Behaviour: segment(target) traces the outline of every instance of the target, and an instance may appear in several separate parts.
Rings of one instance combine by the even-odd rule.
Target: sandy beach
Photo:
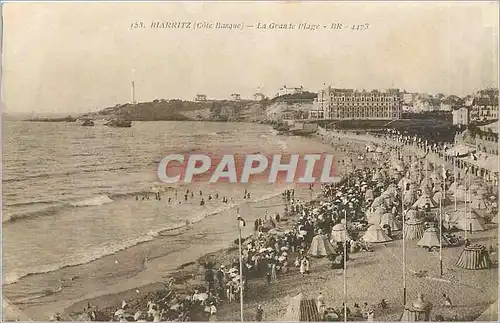
[[[198,272],[199,268],[183,265],[191,263],[197,263],[200,258],[213,253],[225,255],[235,258],[231,251],[234,246],[234,240],[237,236],[237,226],[234,207],[226,206],[226,210],[216,213],[186,227],[162,232],[152,240],[134,246],[82,265],[72,266],[42,274],[30,275],[13,284],[5,286],[4,291],[6,296],[27,315],[34,319],[47,319],[57,311],[68,315],[75,311],[81,311],[81,305],[90,301],[101,308],[109,306],[113,307],[124,299],[143,297],[147,293],[163,287],[157,283],[166,281],[173,275],[189,275],[193,272]],[[261,195],[248,201],[242,200],[243,188],[230,193],[239,204],[240,212],[249,224],[257,218],[262,218],[266,210],[268,214],[283,213],[284,205],[280,192],[286,187],[281,187],[268,196]],[[332,151],[339,160],[348,158],[341,150],[346,143],[339,141],[333,148],[328,142],[315,138],[299,140],[302,151]],[[45,291],[30,300],[17,295],[19,290],[35,287]],[[297,198],[309,201],[316,194],[308,189],[297,188]],[[103,282],[92,278],[97,272],[106,278],[106,291],[96,287]],[[131,199],[120,201],[125,208],[138,203]],[[252,224],[243,229],[243,236],[252,234]],[[339,175],[346,171],[341,167],[336,170]],[[360,143],[357,147],[361,153],[365,146]],[[287,142],[294,138],[286,138],[282,139]],[[177,269],[183,267],[182,271]]]
[[[90,303],[110,313],[119,308],[122,301],[139,306],[152,294],[165,289],[164,283],[171,277],[176,279],[175,288],[179,293],[190,293],[204,282],[200,262],[209,259],[218,264],[229,263],[238,257],[237,245],[234,241],[237,237],[237,230],[234,222],[235,210],[230,209],[209,217],[187,228],[165,232],[158,238],[85,265],[66,268],[56,272],[26,277],[21,283],[28,284],[53,281],[63,277],[72,277],[72,283],[79,284],[80,277],[91,276],[94,271],[107,271],[113,287],[106,293],[93,293],[89,280],[80,283],[82,294],[80,298],[64,299],[64,293],[48,295],[32,303],[25,303],[21,308],[29,317],[44,318],[56,312],[63,313],[63,318],[72,319]],[[464,247],[450,247],[443,250],[444,276],[439,276],[439,256],[419,247],[414,243],[407,243],[407,285],[408,301],[414,299],[421,292],[434,306],[433,314],[450,318],[457,314],[460,318],[474,319],[483,312],[497,295],[497,269],[477,271],[467,271],[453,266]],[[374,245],[374,252],[361,252],[353,254],[347,264],[347,306],[366,302],[375,308],[375,320],[393,321],[398,320],[403,310],[402,295],[402,240],[397,240],[387,243]],[[314,259],[311,264],[312,270],[310,275],[302,276],[295,267],[268,286],[266,279],[250,279],[248,293],[245,297],[244,320],[254,320],[257,305],[262,304],[264,311],[264,320],[282,320],[288,304],[288,298],[302,293],[314,299],[321,291],[329,307],[340,308],[343,302],[343,271],[330,269],[328,260]],[[280,195],[259,201],[248,201],[240,206],[240,211],[249,225],[242,229],[244,238],[252,233],[254,220],[262,216],[266,209],[269,214],[282,213],[285,203]],[[361,155],[366,154],[364,141],[354,142],[352,138],[333,140],[333,148],[329,139],[311,138],[318,145],[328,145],[342,160],[353,158],[354,164],[363,165],[355,156],[347,156],[339,151],[347,143]],[[223,303],[217,313],[217,321],[239,320],[239,302]],[[497,225],[489,225],[488,231],[473,234],[469,239],[474,243],[496,245]],[[319,191],[312,192],[306,189],[297,189],[297,197],[301,200],[311,200]],[[451,297],[456,305],[452,310],[443,306],[441,294],[437,291],[444,292]],[[119,266],[129,266],[130,272],[117,276],[113,274],[118,262]],[[279,224],[280,228],[287,229],[293,225],[294,219],[290,218]],[[384,310],[375,307],[383,297],[390,306]],[[141,253],[148,254],[147,264],[142,258],[132,258]],[[422,271],[426,272],[425,277],[417,277],[416,273]],[[289,259],[294,259],[295,254],[291,254]],[[165,244],[168,236],[168,249]],[[337,171],[343,173],[345,168]],[[166,255],[164,249],[170,250]]]

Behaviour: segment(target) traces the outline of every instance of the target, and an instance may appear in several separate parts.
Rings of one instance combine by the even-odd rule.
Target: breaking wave
[[[64,268],[85,264],[116,253],[142,243],[144,243],[163,236],[168,236],[166,233],[188,227],[192,225],[200,222],[206,218],[228,210],[236,208],[246,203],[252,203],[264,201],[276,197],[282,193],[276,192],[265,195],[252,200],[242,201],[239,203],[226,204],[209,210],[196,213],[188,220],[179,221],[151,230],[142,236],[129,238],[121,241],[102,245],[92,249],[83,254],[76,254],[70,257],[63,259],[59,262],[43,266],[31,268],[22,268],[9,273],[4,273],[4,284],[10,284],[14,283],[20,279],[27,276],[52,272]],[[99,205],[114,202],[108,195],[102,195],[97,197],[76,202],[74,207]],[[138,193],[129,193],[118,195],[120,197],[132,195]]]

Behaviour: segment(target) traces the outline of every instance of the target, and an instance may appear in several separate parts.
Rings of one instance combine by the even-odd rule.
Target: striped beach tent
[[[419,240],[423,237],[425,229],[425,224],[422,220],[416,219],[410,219],[405,222],[403,236],[403,238],[407,240]]]
[[[322,257],[329,256],[333,254],[335,254],[335,249],[330,242],[326,236],[322,234],[318,234],[313,238],[308,254],[315,257]]]
[[[472,270],[476,270],[485,269],[489,268],[491,264],[488,253],[485,247],[481,245],[472,245],[465,247],[463,251],[457,261],[455,265],[460,268]]]
[[[317,301],[313,299],[306,298],[303,293],[299,293],[298,295],[290,299],[289,302],[284,320],[288,322],[298,322],[303,321],[312,322],[316,322],[321,321],[317,305]]]
[[[390,227],[391,231],[397,231],[401,230],[401,224],[397,221],[392,213],[386,213],[382,215],[379,225],[380,225],[383,229],[384,225],[388,225]]]

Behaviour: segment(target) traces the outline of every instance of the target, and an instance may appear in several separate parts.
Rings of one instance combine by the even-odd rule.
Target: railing
[[[498,185],[498,173],[496,174],[490,170],[479,166],[466,160],[447,155],[444,151],[433,151],[422,142],[414,142],[410,144],[398,141],[395,137],[392,136],[376,137],[370,134],[355,135],[347,132],[339,132],[325,129],[321,127],[318,127],[318,134],[325,135],[335,133],[339,136],[341,136],[358,141],[366,141],[374,143],[389,145],[395,147],[404,147],[416,154],[422,156],[427,152],[427,158],[434,164],[439,164],[444,166],[449,169],[453,169],[453,164],[456,163],[455,165],[460,169],[464,168],[464,165],[476,170],[476,173],[484,173],[484,176],[475,174],[473,172],[472,176],[484,179],[487,181],[491,182],[495,185]],[[484,178],[487,174],[489,178]]]

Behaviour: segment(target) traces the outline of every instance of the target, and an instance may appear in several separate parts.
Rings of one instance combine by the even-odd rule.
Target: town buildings
[[[498,89],[486,89],[477,92],[474,96],[471,113],[471,119],[477,121],[494,120],[498,120],[498,99],[499,101],[498,93]]]
[[[464,157],[458,158],[458,162],[460,166],[471,167],[471,173],[485,178],[492,181],[498,185],[498,169],[499,157],[498,134],[498,121],[497,121],[489,125],[481,127],[472,131],[468,129],[460,133],[455,136],[455,145],[454,150],[460,150],[464,153],[474,153]]]
[[[280,88],[276,96],[290,95],[293,94],[300,94],[304,92],[304,90],[303,86],[297,87],[293,86],[291,87],[287,87],[289,86],[285,85],[281,88]]]
[[[452,112],[453,120],[453,124],[456,125],[468,125],[470,121],[469,118],[469,108],[468,108],[464,106],[453,110]]]
[[[265,95],[261,93],[255,93],[254,96],[253,95],[255,101],[261,101],[265,99]]]
[[[207,96],[203,94],[197,94],[196,99],[195,97],[195,101],[205,101],[207,100]]]
[[[401,104],[401,96],[399,90],[395,89],[391,89],[386,91],[380,91],[376,90],[368,92],[366,91],[358,91],[350,89],[336,89],[329,86],[319,92],[317,98],[314,103],[314,107],[309,113],[309,117],[315,119],[380,119],[385,120],[400,119],[402,111]]]
[[[231,100],[236,101],[240,101],[241,99],[241,95],[236,93],[234,93],[230,95],[231,99]]]

